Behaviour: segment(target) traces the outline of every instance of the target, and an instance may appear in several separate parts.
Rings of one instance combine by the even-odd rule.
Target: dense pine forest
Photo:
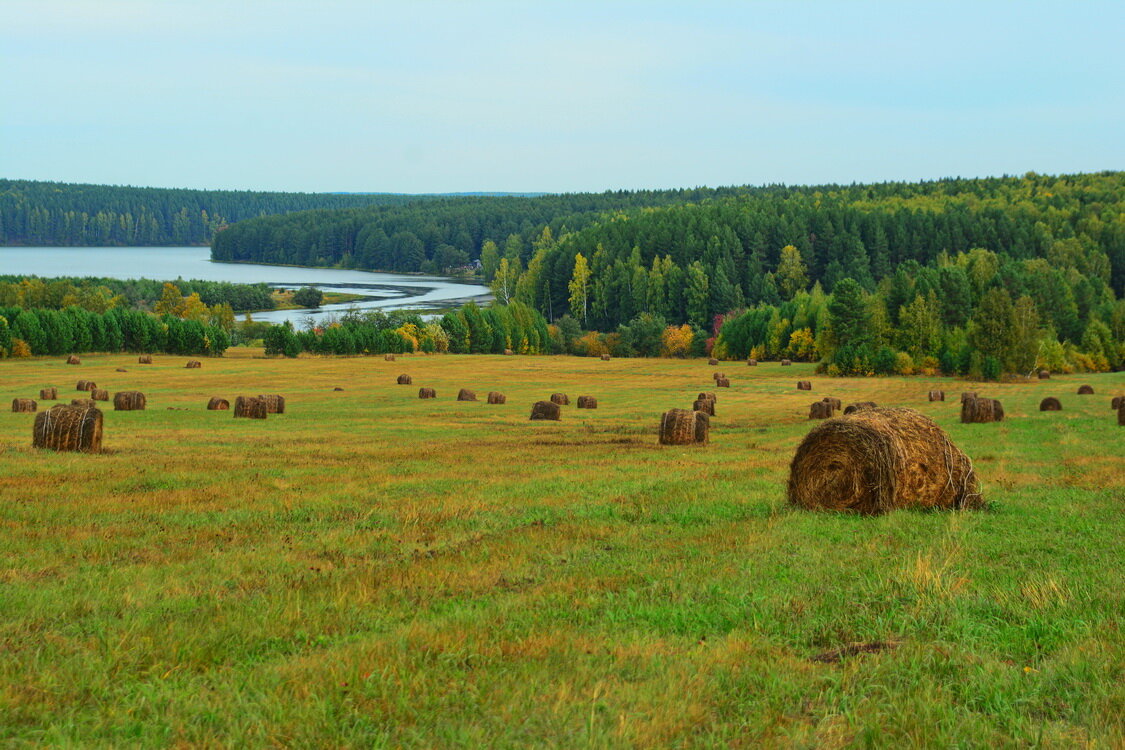
[[[390,194],[323,194],[173,189],[95,185],[0,179],[0,245],[64,246],[180,246],[208,244],[218,229],[229,223],[261,216],[320,208],[340,209],[375,204],[395,204],[420,200],[425,197]]]

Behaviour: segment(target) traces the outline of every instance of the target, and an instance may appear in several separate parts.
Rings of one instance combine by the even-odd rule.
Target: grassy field
[[[1108,406],[1111,395],[1125,393],[1125,373],[1058,377],[1042,382],[986,385],[935,378],[828,379],[807,366],[722,364],[733,386],[721,389],[709,447],[658,447],[658,415],[712,388],[711,367],[696,361],[467,356],[269,360],[234,351],[195,370],[182,369],[186,358],[156,357],[151,367],[124,356],[86,356],[77,368],[54,358],[0,362],[0,398],[28,397],[53,384],[67,402],[79,377],[111,390],[139,389],[148,395],[147,412],[105,412],[105,454],[54,454],[30,448],[33,414],[0,413],[0,745],[20,746],[463,746],[1122,747],[1125,743],[1125,434]],[[914,407],[937,420],[975,463],[989,507],[977,513],[893,513],[871,518],[792,511],[783,502],[788,461],[808,428],[807,405],[825,395]],[[204,410],[208,398],[283,393],[288,411],[262,422]],[[1000,398],[1009,418],[1001,424],[959,425],[957,395],[962,389]],[[556,391],[599,398],[596,412],[565,407],[561,423],[528,422],[530,404]],[[886,648],[836,659],[833,649],[877,640]],[[1039,413],[1036,405],[1047,394],[1061,397],[1063,412]],[[476,389],[478,403],[454,402],[459,387]],[[503,407],[483,403],[489,389],[507,394]],[[439,400],[419,401],[419,386],[435,386]],[[930,388],[945,388],[948,402],[927,403]],[[812,393],[796,392],[797,378],[813,380]],[[1093,384],[1096,396],[1074,395],[1081,383]],[[413,387],[395,385],[399,372],[413,375]]]

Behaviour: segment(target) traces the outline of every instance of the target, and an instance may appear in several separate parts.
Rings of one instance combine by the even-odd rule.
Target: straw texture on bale
[[[678,445],[707,444],[709,440],[709,416],[701,411],[692,411],[680,409],[671,409],[662,415],[659,434],[659,443],[665,445]]]
[[[144,394],[138,391],[123,391],[115,394],[113,399],[114,409],[119,411],[138,410],[144,410],[146,407],[146,398]]]
[[[48,387],[40,390],[39,397],[42,400],[57,400],[58,396],[57,387]]]
[[[420,399],[432,399],[436,398],[436,392],[434,388],[424,387],[419,389],[419,393],[418,395]]]
[[[56,405],[48,410],[37,414],[33,429],[33,446],[37,448],[50,449],[58,451],[100,452],[102,445],[103,417],[101,410],[91,407]]]
[[[797,382],[797,389],[800,390],[811,391],[812,387],[810,381],[806,381],[802,380]]]
[[[78,406],[88,408],[94,407],[98,404],[92,399],[88,398],[76,398],[71,400],[71,406]]]
[[[598,409],[598,403],[596,398],[591,396],[579,396],[577,402],[577,408],[582,409]]]
[[[213,397],[208,401],[207,408],[209,410],[229,410],[230,406],[229,401],[225,399],[217,397]]]
[[[782,365],[780,366],[791,366],[792,364],[791,360],[787,359],[782,359],[780,364]]]
[[[404,385],[412,385],[412,379],[410,375],[405,374],[401,374],[397,379],[397,384]]]
[[[714,417],[715,415],[715,401],[710,399],[696,399],[693,403],[693,410],[705,413],[709,416]]]
[[[86,380],[79,380],[76,385],[76,390],[81,391],[91,391],[96,389],[96,385],[94,381]]]
[[[80,365],[82,360],[76,355],[69,355],[66,361],[66,364],[71,365]]]
[[[201,362],[197,360],[189,360],[184,367],[187,369],[194,369],[201,368]]]
[[[565,405],[569,405],[569,399],[567,395],[563,393],[555,393],[550,396],[550,401],[560,406]]]
[[[747,365],[753,367],[757,366],[758,364],[757,360],[755,359],[748,359],[747,361]]]
[[[1112,399],[1111,404],[1111,408],[1115,410],[1119,409],[1123,405],[1125,405],[1125,396],[1117,396]]]
[[[973,423],[987,423],[1003,421],[1004,416],[1004,410],[999,400],[984,398],[977,398],[963,401],[961,411],[961,422],[966,424]]]
[[[699,400],[707,399],[717,403],[717,395],[713,392],[708,393],[706,392],[701,392],[695,397]]]
[[[932,390],[928,392],[928,400],[931,402],[935,402],[940,401],[944,402],[945,398],[945,393],[941,390]]]
[[[94,389],[90,391],[90,398],[96,401],[109,401],[109,394],[108,390],[104,389]]]
[[[725,388],[730,388],[730,382],[728,378],[723,377],[716,379],[716,387]]]
[[[711,366],[716,366],[720,363],[719,362],[718,360],[714,358],[710,358],[707,363]]]
[[[506,403],[506,396],[501,393],[493,391],[488,393],[487,402],[489,404],[501,405]]]
[[[1092,386],[1088,385],[1080,386],[1077,392],[1080,395],[1093,395],[1095,392]]]
[[[722,373],[717,371],[713,373],[713,378],[716,382],[720,379],[725,378],[725,373]]]
[[[551,401],[539,401],[534,403],[531,411],[530,420],[542,420],[561,421],[561,409],[559,405]]]
[[[142,355],[138,357],[138,364],[152,364],[153,360],[151,355]]]
[[[1047,370],[1040,370],[1038,373],[1038,378],[1041,380],[1050,379],[1050,372]]]
[[[812,429],[799,446],[790,465],[788,501],[802,508],[853,512],[872,515],[885,513],[898,508],[960,509],[981,507],[982,500],[971,462],[936,423],[914,410],[902,408],[884,408],[857,412],[852,416],[831,419]]]
[[[842,403],[839,398],[831,397],[823,397],[822,401],[831,405],[834,410],[838,411],[842,409]]]
[[[976,392],[962,392],[960,398],[962,404],[968,400],[975,399],[978,397]]]
[[[277,394],[258,394],[257,398],[266,404],[267,413],[272,414],[284,414],[286,406],[285,398]]]
[[[458,391],[457,401],[477,401],[477,398],[475,392],[471,390],[462,388]]]
[[[604,361],[610,361],[611,357],[609,354],[602,354],[601,356],[601,360]]]
[[[12,412],[17,413],[23,413],[36,412],[38,407],[37,401],[29,398],[15,398],[12,402]]]
[[[1062,406],[1060,400],[1054,397],[1047,397],[1040,402],[1039,409],[1041,411],[1062,411]]]
[[[825,401],[820,401],[810,404],[809,419],[824,419],[831,418],[834,414],[835,410],[832,403]]]
[[[266,403],[259,398],[240,396],[236,398],[233,416],[239,418],[266,419],[268,413]]]
[[[384,355],[384,360],[387,361],[395,361],[396,359],[395,354],[391,353],[388,353]]]
[[[875,402],[866,401],[862,402],[858,402],[848,405],[844,410],[844,414],[847,415],[859,412],[871,410],[878,408]]]

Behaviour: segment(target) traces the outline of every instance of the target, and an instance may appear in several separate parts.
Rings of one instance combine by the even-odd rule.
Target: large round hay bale
[[[1095,392],[1092,386],[1088,385],[1081,385],[1077,391],[1078,395],[1093,395]]]
[[[187,369],[196,369],[201,368],[201,362],[197,360],[189,360],[184,367]]]
[[[943,390],[932,390],[928,392],[928,400],[931,402],[935,402],[939,401],[944,402],[945,398],[945,394]]]
[[[97,406],[97,404],[92,398],[76,398],[71,400],[70,405],[86,408],[92,408]]]
[[[811,382],[806,380],[802,380],[797,382],[797,389],[800,390],[811,391],[812,387]]]
[[[463,388],[458,391],[457,401],[477,401],[476,395],[474,391],[467,389]]]
[[[40,390],[39,396],[40,400],[58,400],[58,392],[56,387],[48,387]]]
[[[1115,396],[1111,402],[1111,408],[1114,410],[1118,410],[1125,402],[1125,396]]]
[[[561,421],[561,410],[560,405],[552,401],[539,401],[534,403],[531,411],[530,420],[540,420]]]
[[[723,388],[730,388],[730,381],[727,377],[724,377],[716,379],[716,387]]]
[[[423,387],[419,389],[418,397],[421,399],[436,399],[436,391],[434,388],[426,387]]]
[[[712,401],[717,402],[717,395],[713,392],[701,392],[695,397],[699,400],[708,399]]]
[[[100,452],[102,443],[103,416],[101,411],[95,407],[69,406],[59,404],[46,411],[37,414],[33,428],[33,447],[59,451]]]
[[[596,398],[591,396],[579,396],[577,400],[577,408],[582,409],[598,409],[598,403]]]
[[[611,357],[609,354],[602,354],[600,358],[601,358],[601,361],[610,361]]]
[[[501,393],[493,391],[488,393],[487,402],[489,404],[501,405],[506,403],[506,396]]]
[[[138,358],[138,364],[152,364],[153,362],[152,356],[148,354],[144,355],[140,355]]]
[[[978,397],[976,392],[962,392],[960,398],[962,404],[968,400],[975,399]]]
[[[115,394],[113,399],[114,409],[119,411],[138,410],[144,410],[146,407],[146,398],[144,394],[138,391],[123,391]]]
[[[28,413],[37,411],[38,405],[34,399],[26,398],[15,398],[12,402],[12,412],[17,413]]]
[[[712,366],[717,366],[719,363],[718,359],[714,358],[710,358],[707,363]]]
[[[659,443],[663,445],[676,445],[707,444],[709,440],[709,415],[701,411],[691,411],[680,409],[671,409],[662,415],[659,433]]]
[[[835,411],[838,411],[842,409],[842,403],[839,398],[831,397],[825,397],[820,400],[826,403],[830,404]]]
[[[266,404],[267,413],[272,414],[285,414],[286,402],[283,396],[276,394],[258,394],[257,398]]]
[[[94,381],[86,380],[78,380],[76,386],[76,390],[81,391],[92,391],[97,387]]]
[[[410,375],[404,374],[400,374],[397,379],[397,384],[404,385],[412,385],[412,379]]]
[[[94,389],[90,391],[90,399],[97,401],[109,401],[109,394],[108,390],[104,389]]]
[[[791,360],[787,359],[782,359],[780,363],[782,367],[783,366],[791,366],[792,364]]]
[[[390,362],[396,361],[396,357],[395,354],[391,353],[386,353],[384,356],[384,360],[387,361],[392,361]]]
[[[715,401],[710,399],[696,399],[693,403],[693,411],[699,411],[704,413],[711,417],[715,417]]]
[[[225,399],[217,397],[213,397],[209,399],[207,406],[207,410],[229,410],[230,406],[229,401]]]
[[[850,417],[831,419],[813,428],[798,447],[790,466],[787,497],[791,504],[804,508],[876,514],[906,507],[956,509],[981,507],[982,500],[971,462],[936,423],[914,410],[902,408],[878,408],[859,412]]]
[[[1043,380],[1050,379],[1050,372],[1047,370],[1040,370],[1038,373],[1038,379]]]
[[[1062,406],[1060,400],[1054,397],[1047,397],[1040,402],[1039,409],[1041,411],[1062,411]]]
[[[999,400],[985,398],[968,399],[962,403],[961,414],[961,422],[966,424],[973,423],[987,423],[1003,421],[1004,415],[1004,410]]]
[[[567,395],[563,393],[555,393],[550,396],[550,401],[560,406],[565,405],[569,405],[569,399]]]
[[[871,410],[878,408],[877,403],[869,401],[865,401],[863,402],[858,402],[848,405],[844,410],[844,414],[848,415],[859,412]]]
[[[832,403],[827,401],[820,401],[810,404],[809,419],[825,419],[833,417],[835,410]]]
[[[239,396],[236,398],[233,417],[238,418],[266,419],[268,412],[266,403],[262,399],[251,397]]]
[[[747,361],[747,365],[752,367],[756,367],[758,365],[758,361],[755,359],[748,359]]]
[[[66,364],[71,365],[80,365],[82,360],[76,355],[69,355],[66,361]]]

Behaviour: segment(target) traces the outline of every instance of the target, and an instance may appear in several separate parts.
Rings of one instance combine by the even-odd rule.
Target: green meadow
[[[853,747],[1120,747],[1125,745],[1125,427],[1118,427],[1109,399],[1125,392],[1125,373],[1057,376],[1045,381],[988,384],[927,377],[852,379],[817,376],[811,366],[655,359],[471,356],[267,359],[233,350],[190,371],[179,357],[84,356],[80,367],[56,359],[0,360],[0,398],[33,397],[52,384],[67,403],[80,377],[111,391],[141,389],[149,398],[146,412],[105,412],[103,454],[60,454],[31,448],[33,414],[0,413],[0,745],[7,747]],[[975,464],[988,507],[978,512],[907,512],[868,517],[794,511],[784,502],[788,462],[809,427],[808,404],[825,396],[915,408],[936,420]],[[655,436],[662,410],[689,407],[700,390],[719,393],[709,446],[661,447]],[[259,422],[205,409],[209,396],[284,394],[287,412]],[[958,395],[964,389],[1002,400],[1008,419],[998,424],[960,425]],[[529,422],[530,405],[558,391],[571,396],[561,422]],[[1037,411],[1046,395],[1061,398],[1062,412]],[[598,410],[577,410],[578,395],[597,396]],[[455,402],[462,387],[475,390],[480,402]],[[730,389],[713,388],[715,369],[731,378]],[[507,395],[505,406],[484,403],[491,389]],[[437,400],[418,400],[422,385],[436,388]],[[947,391],[945,403],[925,400],[935,387]],[[812,380],[812,392],[796,391],[797,379]],[[1088,382],[1096,395],[1075,395]]]

